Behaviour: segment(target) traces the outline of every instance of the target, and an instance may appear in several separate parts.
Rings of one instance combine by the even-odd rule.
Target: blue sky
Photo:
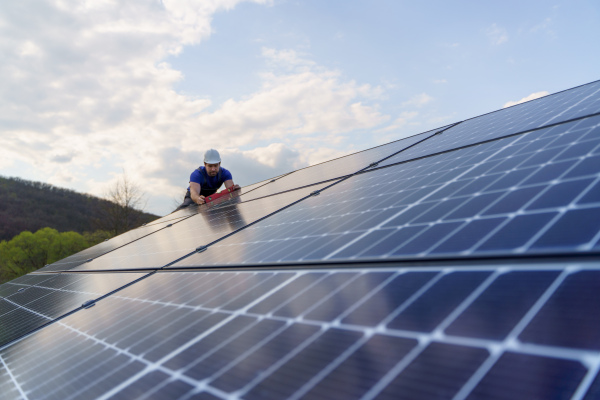
[[[199,165],[205,148],[218,147],[237,184],[246,185],[296,169],[502,108],[508,104],[552,93],[600,79],[600,57],[595,49],[600,35],[600,3],[596,1],[507,1],[503,2],[447,1],[414,2],[400,1],[173,0],[120,2],[109,0],[74,2],[62,0],[26,0],[0,4],[0,175],[41,181],[101,196],[123,171],[147,193],[147,210],[164,216],[181,200],[191,171]]]

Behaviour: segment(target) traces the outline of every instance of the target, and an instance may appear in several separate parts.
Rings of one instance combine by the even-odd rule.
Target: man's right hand
[[[198,199],[196,203],[199,205],[204,204],[205,202],[205,196],[201,195],[197,197],[199,198]]]

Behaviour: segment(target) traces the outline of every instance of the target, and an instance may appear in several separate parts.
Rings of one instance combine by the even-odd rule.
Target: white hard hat
[[[219,154],[217,150],[213,149],[210,149],[205,152],[204,157],[204,163],[211,164],[216,164],[221,162],[221,159]]]

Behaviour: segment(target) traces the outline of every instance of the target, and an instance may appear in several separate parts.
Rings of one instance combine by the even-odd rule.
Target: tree
[[[122,175],[113,186],[108,189],[104,196],[107,201],[103,203],[103,218],[98,221],[100,229],[108,231],[115,236],[127,231],[142,224],[144,220],[143,215],[144,209],[146,205],[146,196],[141,187],[130,180],[124,171]]]
[[[88,241],[81,235],[75,232],[66,232],[60,233],[54,229],[46,227],[39,230],[34,233],[27,231],[22,232],[9,241],[4,241],[0,242],[0,281],[8,281],[52,263],[83,250],[89,246]]]

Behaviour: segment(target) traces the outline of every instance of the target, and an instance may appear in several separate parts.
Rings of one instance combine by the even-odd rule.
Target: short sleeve
[[[232,180],[232,175],[229,170],[225,169],[226,168],[221,168],[222,170],[222,177],[223,181]]]
[[[190,178],[190,182],[194,182],[199,184],[202,186],[203,179],[202,178],[201,173],[197,170],[195,170],[191,173]]]

